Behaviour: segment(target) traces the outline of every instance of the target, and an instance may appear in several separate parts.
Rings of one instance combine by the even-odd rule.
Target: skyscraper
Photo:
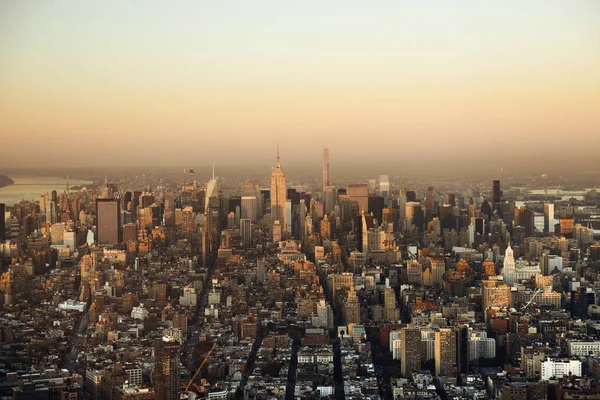
[[[276,167],[272,170],[270,195],[271,201],[271,225],[273,226],[277,220],[282,230],[286,230],[286,224],[287,222],[285,213],[286,211],[286,201],[287,193],[285,176],[280,164],[279,146],[277,150]]]
[[[554,217],[554,204],[552,203],[545,203],[544,206],[544,233],[547,233],[554,232],[554,226],[556,223],[556,221]]]
[[[242,218],[241,220],[240,218],[240,233],[242,241],[243,242],[245,246],[249,246],[251,244],[252,240],[252,223],[250,219],[246,218]]]
[[[241,201],[241,218],[248,219],[255,221],[257,220],[258,210],[258,202],[256,196],[242,196]]]
[[[6,228],[5,223],[5,205],[4,203],[0,203],[0,242],[4,242],[5,238],[5,232]]]
[[[502,201],[502,192],[500,188],[500,180],[493,180],[492,201],[494,204],[499,203]]]
[[[456,331],[450,328],[441,328],[435,332],[434,347],[435,371],[435,375],[444,375],[451,371],[456,362]]]
[[[350,201],[357,204],[358,208],[358,214],[368,214],[368,204],[369,190],[367,184],[347,184],[347,194]]]
[[[255,180],[248,180],[243,182],[241,186],[241,197],[246,197],[244,196],[250,197],[254,196],[257,201],[257,213],[255,217],[256,219],[260,219],[263,214],[263,197],[261,191],[260,182]]]
[[[421,331],[418,329],[402,329],[400,334],[401,348],[401,375],[404,377],[409,377],[414,372],[421,370]]]
[[[180,348],[179,344],[174,337],[169,336],[165,336],[154,344],[154,364],[153,379],[155,388],[156,398],[168,400],[178,400],[180,387]]]
[[[96,201],[97,235],[97,244],[112,245],[121,243],[120,214],[120,203],[118,200],[109,198],[105,199],[98,198]]]
[[[325,188],[330,185],[329,164],[329,148],[328,150],[327,148],[323,150],[323,191],[325,191]]]
[[[337,203],[337,194],[336,187],[334,186],[328,186],[324,188],[324,210],[326,214],[328,214],[332,211],[334,210],[335,206]]]

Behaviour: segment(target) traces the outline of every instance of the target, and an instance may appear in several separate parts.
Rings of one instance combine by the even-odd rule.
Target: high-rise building
[[[443,279],[445,272],[445,262],[443,257],[434,257],[429,259],[430,265],[431,265],[432,283],[433,284],[441,287]]]
[[[390,184],[388,175],[381,175],[379,179],[379,189],[380,195],[382,198],[383,196],[385,208],[386,206],[387,208],[390,191]]]
[[[350,289],[348,293],[348,297],[343,309],[344,313],[344,321],[346,325],[353,324],[361,324],[360,311],[360,304],[353,286],[350,286]]]
[[[500,188],[500,180],[493,180],[492,197],[492,202],[495,204],[500,203],[502,200],[502,196],[503,194]]]
[[[250,219],[246,218],[242,218],[241,220],[240,218],[240,233],[242,241],[243,242],[245,246],[249,246],[251,244],[252,240],[252,223]]]
[[[414,372],[418,372],[421,368],[421,333],[419,329],[406,328],[401,330],[400,334],[401,362],[401,375],[404,377],[409,377]]]
[[[384,319],[388,321],[393,321],[397,320],[399,315],[397,315],[396,310],[396,297],[395,292],[393,288],[386,288],[384,291]]]
[[[487,331],[478,331],[470,330],[468,335],[467,344],[468,344],[467,353],[468,362],[477,360],[481,358],[488,359],[492,359],[496,357],[496,343],[495,339],[487,337]]]
[[[6,237],[5,235],[6,231],[5,216],[6,208],[4,203],[0,203],[0,243],[4,241]]]
[[[483,287],[482,300],[482,306],[484,314],[484,318],[487,322],[487,310],[491,307],[507,307],[510,305],[511,293],[511,287],[501,281],[495,280],[485,280],[481,282]]]
[[[180,388],[180,346],[173,336],[165,336],[154,344],[154,363],[153,380],[156,394],[156,398],[168,400],[178,400]]]
[[[329,164],[329,148],[328,150],[327,148],[323,150],[323,191],[325,191],[325,188],[330,185]]]
[[[242,196],[241,201],[241,218],[245,219],[249,219],[253,221],[257,221],[258,211],[258,202],[256,196]]]
[[[503,264],[503,276],[506,283],[511,285],[515,283],[517,279],[516,274],[516,264],[513,251],[510,245],[506,248]]]
[[[263,201],[261,191],[260,182],[256,180],[248,180],[242,183],[241,190],[241,196],[254,197],[256,198],[257,202],[255,219],[260,219],[263,214]]]
[[[450,328],[441,328],[435,332],[434,347],[435,371],[435,375],[444,375],[450,372],[456,363],[456,339],[457,341],[456,331]]]
[[[276,221],[279,221],[279,225],[282,230],[286,230],[288,221],[286,219],[286,201],[287,193],[285,176],[280,164],[279,149],[277,149],[276,167],[272,170],[271,181],[270,200],[271,198],[271,226],[275,225]]]
[[[554,217],[554,204],[552,203],[545,203],[544,206],[544,233],[553,233],[555,228],[556,221]]]
[[[96,199],[97,237],[97,243],[103,245],[113,245],[121,243],[120,214],[120,203],[118,200],[109,198],[107,199],[101,199]]]
[[[350,201],[358,205],[358,214],[366,214],[368,211],[368,207],[369,189],[367,184],[347,184],[347,194]]]
[[[334,211],[335,206],[337,203],[337,191],[335,186],[326,186],[324,189],[324,211],[327,215],[328,214],[333,211]]]

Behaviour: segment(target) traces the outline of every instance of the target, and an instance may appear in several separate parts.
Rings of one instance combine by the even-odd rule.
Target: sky
[[[0,9],[0,167],[48,167],[178,165],[229,164],[273,165],[277,141],[281,148],[282,166],[318,162],[324,147],[330,148],[331,163],[422,163],[437,169],[447,162],[493,159],[554,160],[559,153],[563,163],[594,156],[600,143],[600,0],[416,1],[164,1],[142,0],[65,1],[3,0]]]

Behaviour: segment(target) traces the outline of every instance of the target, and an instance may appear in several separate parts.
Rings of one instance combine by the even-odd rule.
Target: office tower
[[[360,311],[360,304],[353,286],[352,284],[348,293],[348,297],[345,305],[343,310],[344,318],[344,322],[346,325],[353,324],[361,324]]]
[[[4,203],[0,203],[0,243],[4,242],[6,238],[6,229],[5,216],[6,208]]]
[[[287,229],[286,210],[286,200],[287,192],[285,176],[280,164],[279,146],[277,150],[276,167],[272,170],[270,196],[271,210],[271,226],[274,226],[278,220],[279,227],[283,230]],[[274,235],[274,228],[273,230],[273,237]]]
[[[429,259],[429,262],[431,266],[432,280],[432,285],[436,285],[441,287],[443,279],[445,272],[445,262],[443,257],[434,257]]]
[[[393,288],[386,288],[384,291],[384,319],[388,321],[393,321],[397,320],[399,316],[396,311],[396,297],[395,292]]]
[[[103,245],[113,245],[121,243],[120,214],[120,202],[115,199],[101,199],[96,199],[97,237],[97,243]]]
[[[137,227],[135,223],[129,223],[124,225],[123,226],[123,244],[127,244],[131,241],[135,242],[137,239]]]
[[[407,273],[408,283],[416,285],[421,286],[423,282],[422,264],[416,260],[410,260],[407,264]]]
[[[510,245],[506,248],[503,264],[503,274],[504,280],[507,284],[511,285],[515,283],[517,279],[516,274],[516,264],[514,256],[513,251]]]
[[[367,208],[368,213],[373,215],[373,217],[377,220],[377,224],[380,225],[382,220],[382,216],[383,210],[385,206],[385,199],[381,196],[373,195],[369,195],[368,200],[368,210]]]
[[[554,204],[552,203],[545,203],[544,206],[544,233],[553,233],[554,231],[554,226],[556,223],[556,221],[554,217]]]
[[[440,215],[441,228],[442,230],[446,229],[450,230],[455,228],[454,218],[453,213],[453,208],[450,204],[445,204],[440,207],[440,211],[439,215]]]
[[[358,215],[365,214],[368,212],[368,207],[369,189],[367,184],[347,184],[347,192],[348,198],[352,203],[356,203],[358,206]]]
[[[164,336],[162,339],[156,342],[154,348],[154,365],[153,378],[156,396],[157,399],[174,400],[179,400],[180,382],[180,346],[173,336]]]
[[[287,198],[285,205],[285,215],[286,225],[283,229],[284,233],[286,239],[290,237],[292,232],[292,221],[293,223],[292,214],[292,200],[288,199]]]
[[[240,219],[240,233],[242,241],[242,242],[245,246],[249,246],[251,244],[252,240],[252,224],[251,219],[247,218],[244,218]]]
[[[515,225],[524,227],[525,231],[526,237],[532,237],[534,234],[535,221],[534,218],[534,212],[528,209],[524,206],[520,207],[522,208],[515,210]]]
[[[434,188],[433,186],[429,186],[427,192],[425,206],[425,222],[428,222],[432,220],[434,212],[435,201]]]
[[[446,196],[448,196],[447,202],[452,206],[450,207],[456,207],[456,197],[454,193],[450,193]]]
[[[261,191],[260,182],[256,180],[248,180],[242,183],[241,190],[241,196],[251,197],[255,197],[257,202],[255,219],[257,220],[261,218],[263,214],[263,201]],[[234,208],[230,208],[231,211]]]
[[[483,290],[482,297],[482,306],[484,314],[484,320],[487,321],[487,310],[492,307],[507,307],[510,305],[511,295],[511,286],[500,281],[494,280],[484,280],[482,283]]]
[[[380,196],[383,197],[385,206],[389,205],[388,204],[389,195],[390,191],[390,186],[389,179],[388,175],[381,175],[379,181],[379,188]]]
[[[323,219],[320,223],[320,232],[321,238],[323,241],[332,239],[331,238],[331,223],[327,215],[325,215]]]
[[[335,206],[337,203],[337,194],[336,187],[334,186],[326,186],[324,189],[324,211],[327,215],[328,214],[334,210]]]
[[[164,199],[164,216],[165,226],[171,227],[175,227],[175,197],[173,191],[166,191]],[[128,203],[125,203],[126,208]],[[127,192],[130,194],[132,192]]]
[[[49,202],[50,202],[48,193],[44,191],[40,197],[39,203],[40,213],[45,215],[46,213],[47,215],[47,209]]]
[[[437,375],[444,375],[450,372],[456,363],[456,332],[450,328],[441,328],[435,332],[434,345],[435,373]]]
[[[330,185],[329,164],[329,148],[328,150],[327,148],[323,150],[323,191],[325,191],[325,188]]]
[[[241,201],[241,218],[245,219],[249,219],[253,221],[257,221],[258,209],[258,202],[256,196],[242,196]]]
[[[326,303],[325,299],[321,299],[317,305],[317,323],[316,327],[332,328],[334,325],[334,316],[333,311],[330,305]]]
[[[187,235],[196,232],[196,227],[195,214],[192,207],[188,206],[183,209],[181,213],[182,219],[182,233]],[[208,221],[205,221],[205,223],[208,227]]]
[[[305,228],[307,212],[305,199],[301,199],[299,204],[297,208],[297,215],[295,216],[297,220],[296,220],[293,227],[297,227],[297,232],[293,233],[296,238],[303,238],[305,234]],[[314,204],[314,200],[315,199],[311,200],[311,206],[313,202]]]
[[[421,332],[417,329],[406,328],[401,330],[400,334],[401,362],[401,375],[404,377],[410,377],[412,373],[420,371],[421,367]]]
[[[503,194],[500,188],[500,180],[493,180],[492,196],[492,200],[493,204],[496,204],[502,202],[502,196]]]

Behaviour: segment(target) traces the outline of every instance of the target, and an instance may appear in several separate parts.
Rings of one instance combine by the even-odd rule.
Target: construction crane
[[[536,292],[533,295],[530,300],[526,303],[521,310],[522,311],[524,311],[533,301],[539,292],[542,291],[542,288],[538,288]]]
[[[208,352],[200,365],[188,383],[185,389],[186,393],[190,388],[197,377],[202,368],[203,368],[209,357],[215,348],[216,347],[216,343],[214,343],[210,350]]]

